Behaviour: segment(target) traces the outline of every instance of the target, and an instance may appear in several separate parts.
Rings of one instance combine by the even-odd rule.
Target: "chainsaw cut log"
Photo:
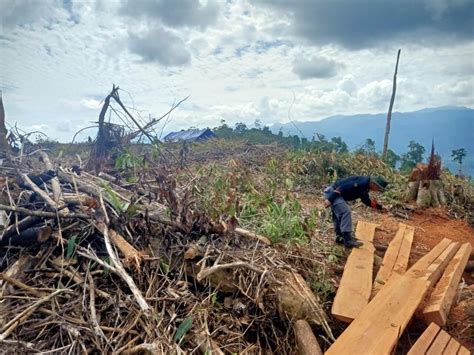
[[[50,237],[52,233],[52,228],[49,226],[44,226],[40,227],[32,227],[18,233],[12,233],[5,236],[0,240],[0,246],[30,246],[34,245],[38,243],[43,243],[47,241]]]
[[[433,322],[441,326],[446,325],[447,317],[451,308],[462,274],[470,255],[472,248],[471,243],[465,243],[460,248],[448,265],[443,275],[440,280],[436,285],[423,311],[423,316],[428,323]]]
[[[424,355],[438,334],[441,329],[435,323],[431,323],[428,327],[422,334],[411,348],[407,354],[408,355]]]
[[[381,266],[375,279],[372,292],[372,299],[376,295],[394,272],[401,274],[405,272],[407,267],[414,234],[414,228],[401,223],[394,239],[390,243],[385,255]]]
[[[368,304],[372,289],[373,266],[374,252],[373,240],[377,224],[359,221],[356,230],[356,237],[364,243],[361,247],[353,249],[347,260],[337,293],[331,311],[332,315],[338,319],[348,323],[355,319],[364,307]]]
[[[294,327],[295,335],[298,348],[298,353],[301,355],[321,355],[323,354],[314,334],[308,322],[304,320],[299,320],[295,322]]]

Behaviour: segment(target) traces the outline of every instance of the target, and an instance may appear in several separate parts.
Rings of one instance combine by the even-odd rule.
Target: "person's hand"
[[[331,202],[330,201],[326,199],[325,201],[324,199],[324,207],[327,208],[331,206]]]

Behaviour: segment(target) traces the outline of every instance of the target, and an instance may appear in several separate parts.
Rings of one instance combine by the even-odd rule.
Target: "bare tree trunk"
[[[10,148],[6,136],[7,138],[7,130],[5,124],[5,114],[2,97],[2,93],[0,90],[0,152],[8,152]]]
[[[396,65],[393,80],[393,89],[388,112],[384,139],[383,147],[383,151],[382,156],[384,161],[385,160],[387,156],[388,145],[388,141],[390,129],[391,121],[391,116],[394,102],[396,91],[396,81],[398,69],[399,60],[401,49],[398,50]]]

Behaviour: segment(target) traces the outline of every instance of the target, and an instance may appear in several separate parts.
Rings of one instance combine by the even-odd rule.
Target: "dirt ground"
[[[410,214],[407,219],[397,217],[390,213],[380,213],[364,206],[360,202],[352,205],[354,227],[359,219],[381,224],[376,230],[375,243],[387,245],[394,237],[400,223],[404,223],[415,227],[415,231],[409,266],[413,264],[444,238],[463,243],[468,242],[474,247],[474,230],[463,221],[450,218],[446,210],[442,208],[419,209]],[[474,273],[464,272],[455,302],[451,309],[445,329],[472,352],[474,353]],[[426,328],[427,326],[423,320],[415,316],[399,342],[396,354],[405,354]],[[322,208],[322,202],[313,194],[300,194],[299,199],[301,204],[306,208]],[[333,238],[332,227],[326,233],[328,238]],[[378,272],[376,267],[374,275]],[[329,218],[329,212],[325,218]],[[474,258],[473,253],[470,260]]]

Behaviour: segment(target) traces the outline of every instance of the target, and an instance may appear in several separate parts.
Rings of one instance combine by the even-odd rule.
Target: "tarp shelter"
[[[213,131],[208,128],[204,129],[192,129],[184,130],[177,132],[171,132],[162,139],[167,142],[191,141],[202,140],[206,140],[212,137],[216,136]]]

